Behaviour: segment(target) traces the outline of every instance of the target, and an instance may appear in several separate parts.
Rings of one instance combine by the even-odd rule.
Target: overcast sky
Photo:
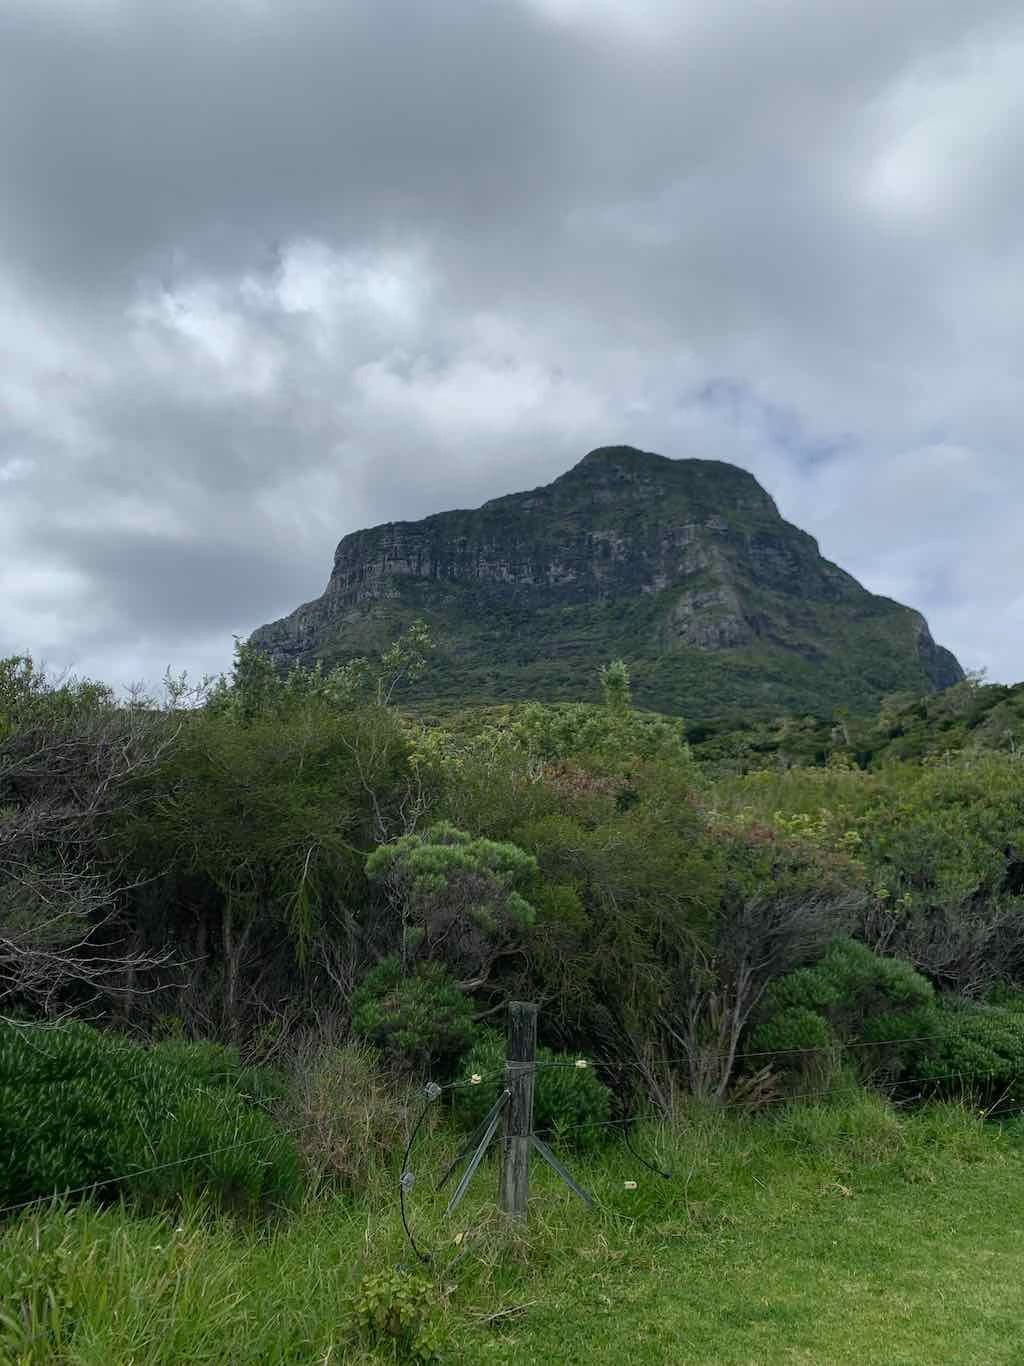
[[[453,508],[550,481],[597,445],[628,443],[675,457],[721,458],[752,470],[792,520],[868,587],[922,609],[937,639],[995,682],[1024,679],[1024,21],[1019,0],[298,0],[1,0],[0,26],[0,656],[17,652],[115,685],[230,669],[234,641],[323,591],[337,540],[358,527]]]

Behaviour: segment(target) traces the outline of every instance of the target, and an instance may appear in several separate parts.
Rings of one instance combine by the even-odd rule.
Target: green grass
[[[776,1362],[855,1363],[1018,1362],[1024,1318],[1016,1288],[1024,1268],[1023,1173],[1018,1165],[943,1157],[919,1166],[900,1160],[866,1164],[841,1158],[735,1173],[734,1202],[660,1222],[615,1264],[594,1245],[580,1247],[574,1268],[554,1281],[555,1288],[506,1341],[504,1361],[748,1363]]]
[[[648,1127],[635,1143],[673,1168],[671,1183],[648,1173],[619,1145],[572,1169],[596,1197],[589,1213],[544,1169],[536,1170],[527,1232],[510,1229],[491,1206],[495,1169],[484,1165],[456,1219],[444,1224],[428,1183],[453,1141],[442,1131],[429,1136],[414,1158],[413,1230],[437,1258],[428,1275],[446,1362],[647,1363],[992,1363],[1020,1361],[1024,1315],[1018,1290],[1024,1275],[1024,1140],[951,1105],[902,1118],[879,1101],[857,1095],[844,1104],[796,1108],[753,1120],[691,1112],[673,1132]],[[174,1220],[133,1218],[121,1209],[52,1210],[11,1223],[0,1244],[0,1361],[20,1364],[299,1363],[395,1361],[395,1353],[359,1334],[354,1308],[364,1272],[413,1263],[398,1226],[393,1173],[384,1173],[366,1201],[319,1203],[269,1229],[249,1228],[194,1210]]]

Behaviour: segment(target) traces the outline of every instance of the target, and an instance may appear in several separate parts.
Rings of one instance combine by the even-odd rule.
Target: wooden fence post
[[[513,1219],[525,1222],[527,1215],[529,1180],[529,1156],[533,1138],[533,1103],[537,1024],[537,1005],[510,1001],[507,1034],[505,1085],[510,1094],[504,1117],[504,1140],[499,1192],[501,1209]]]

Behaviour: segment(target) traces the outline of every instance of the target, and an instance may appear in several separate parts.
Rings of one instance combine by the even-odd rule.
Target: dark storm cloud
[[[44,2],[0,13],[0,48],[5,54],[6,115],[0,135],[6,183],[14,189],[5,235],[9,250],[43,280],[53,274],[74,289],[132,287],[140,273],[265,263],[274,245],[300,233],[339,241],[377,241],[454,224],[469,230],[529,199],[535,210],[565,191],[546,175],[553,158],[564,166],[571,158],[559,154],[564,46],[518,6],[469,0],[432,6],[376,0],[372,4],[298,3],[267,8],[221,2],[51,6]]]
[[[1024,567],[1019,391],[1024,30],[1015,3],[701,3],[678,0],[293,0],[10,0],[0,11],[0,512],[0,586],[10,607],[0,626],[0,653],[27,646],[112,679],[227,666],[232,637],[320,592],[337,537],[359,525],[477,502],[554,477],[596,443],[625,440],[676,456],[715,456],[752,468],[788,515],[869,586],[922,606],[942,641],[1001,677],[1024,675],[1012,628],[1024,615],[1015,583]]]

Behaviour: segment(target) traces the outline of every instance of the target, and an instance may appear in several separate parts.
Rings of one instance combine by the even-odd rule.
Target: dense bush
[[[414,958],[442,960],[454,971],[471,978],[486,979],[495,961],[508,949],[518,943],[535,918],[535,908],[522,893],[529,890],[537,877],[537,860],[512,843],[476,837],[448,822],[437,823],[421,834],[409,834],[377,848],[366,860],[367,878],[381,888],[391,911],[387,928],[392,946],[399,932],[403,961]]]
[[[844,1045],[864,1043],[869,1023],[883,1016],[908,1015],[932,1008],[935,994],[930,983],[903,961],[881,957],[854,940],[842,939],[835,941],[817,964],[790,972],[773,983],[764,997],[761,1024],[751,1032],[750,1042],[751,1062],[758,1066],[769,1064],[777,1071],[801,1078],[800,1085],[828,1085],[831,1075],[842,1065]],[[896,1037],[903,1037],[907,1028],[892,1022]],[[872,1056],[864,1055],[866,1065],[878,1061],[872,1050]],[[857,1053],[850,1059],[857,1065]]]
[[[826,850],[846,850],[862,870],[869,898],[857,935],[882,954],[906,959],[941,989],[979,999],[1001,978],[1024,983],[1024,764],[1015,754],[977,753],[942,762],[892,764],[878,772],[812,768],[756,772],[714,783],[715,806],[750,824],[760,823]]]
[[[1007,1108],[1024,1103],[1024,1016],[1017,1000],[1003,1005],[970,1003],[947,999],[938,1005],[903,1014],[880,1016],[866,1029],[866,1038],[882,1040],[902,1039],[902,1043],[879,1046],[879,1055],[887,1060],[889,1072],[897,1083],[913,1088],[917,1094],[966,1097],[985,1107]]]
[[[128,1197],[148,1206],[173,1201],[191,1192],[205,1191],[220,1206],[241,1210],[296,1200],[300,1190],[298,1158],[291,1142],[263,1112],[229,1089],[204,1086],[165,1057],[82,1024],[30,1027],[0,1023],[0,1199],[8,1204],[96,1184],[100,1200]]]
[[[597,1147],[608,1140],[611,1131],[606,1123],[610,1113],[611,1093],[590,1068],[578,1069],[573,1056],[542,1047],[537,1050],[538,1065],[534,1088],[534,1129],[543,1137],[562,1138],[581,1150]],[[463,1061],[462,1069],[467,1078],[477,1074],[481,1079],[479,1084],[459,1087],[453,1092],[456,1115],[469,1126],[479,1124],[497,1099],[503,1086],[502,1074],[505,1064],[505,1045],[501,1035],[486,1029]]]
[[[850,940],[835,943],[818,965],[793,972],[775,983],[766,996],[766,1017],[750,1038],[756,1066],[768,1061],[776,1071],[799,1079],[799,1085],[833,1085],[843,1067],[909,1096],[967,1097],[987,1107],[1006,1107],[1024,1099],[1024,1000],[1003,991],[993,1003],[979,1004],[950,997],[938,998],[930,984],[903,961],[882,958]]]
[[[126,872],[110,934],[147,955],[114,975],[126,1015],[144,1032],[165,1007],[189,1035],[206,1031],[236,1042],[273,1029],[278,1044],[332,1010],[391,1065],[445,1074],[474,1040],[473,1018],[493,1017],[507,999],[542,1000],[547,1034],[623,1061],[667,1111],[677,1081],[698,1097],[725,1098],[744,1052],[761,1050],[789,1080],[831,1075],[849,1043],[867,1043],[874,1019],[940,1012],[943,1052],[934,1066],[961,1072],[966,1055],[1011,1047],[1012,1026],[990,1012],[951,1023],[934,992],[982,1001],[996,979],[1024,985],[1024,766],[1013,752],[938,759],[934,746],[910,748],[938,760],[868,771],[858,722],[848,716],[764,719],[742,744],[788,764],[817,755],[831,767],[709,775],[693,760],[678,722],[634,712],[622,662],[603,671],[604,705],[528,703],[449,718],[450,730],[401,717],[391,703],[395,685],[425,665],[425,639],[418,627],[379,661],[281,678],[260,651],[240,645],[231,684],[222,680],[203,706],[163,716],[158,763],[131,770],[122,800],[88,823],[96,851]],[[55,716],[71,738],[53,805],[75,788],[97,736],[117,736],[111,695],[99,685],[49,696],[25,661],[0,662],[0,705],[17,767],[0,786],[0,810],[19,808],[32,831],[39,775],[32,727]],[[246,1098],[271,1107],[279,1084],[218,1046],[168,1043],[150,1051],[148,1064],[228,1103]],[[897,742],[925,723],[937,744],[948,722],[964,742],[993,711],[970,686],[929,701],[889,698],[878,723]],[[908,1079],[932,1064],[900,1046],[864,1048],[862,1074]],[[39,826],[40,866],[61,872],[60,849]],[[106,904],[85,899],[81,929],[105,927]],[[56,1003],[79,1004],[93,989],[76,978]],[[21,892],[0,866],[0,910]],[[22,974],[7,1005],[28,1006]],[[359,985],[367,963],[385,961]],[[572,663],[556,665],[571,684]]]
[[[383,1051],[391,1061],[407,1069],[437,1069],[443,1074],[471,1044],[474,1032],[472,1004],[440,963],[423,962],[407,973],[397,958],[390,958],[377,966],[366,977],[352,997],[352,1024],[357,1034]]]
[[[867,1020],[881,1010],[897,1008],[912,1009],[933,1002],[934,991],[930,984],[904,961],[880,956],[853,939],[835,940],[817,965],[790,972],[771,986],[766,998],[766,1009],[774,1013],[786,1010],[810,1010],[826,1017],[840,1039],[859,1037]]]

